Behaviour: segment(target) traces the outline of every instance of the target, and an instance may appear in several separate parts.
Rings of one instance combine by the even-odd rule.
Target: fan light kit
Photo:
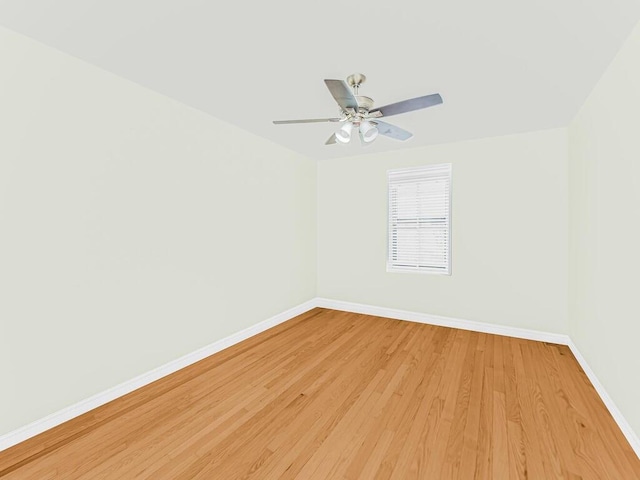
[[[324,143],[328,145],[338,143],[346,144],[350,142],[354,128],[358,131],[362,144],[368,144],[374,141],[380,134],[401,141],[405,141],[412,137],[412,133],[380,120],[381,118],[426,108],[444,103],[439,93],[402,101],[372,110],[374,103],[372,98],[359,95],[360,85],[365,82],[366,78],[364,74],[353,74],[347,77],[347,81],[328,79],[323,80],[340,108],[340,117],[328,118],[274,121],[275,124],[317,123],[328,122],[339,122],[344,124]]]

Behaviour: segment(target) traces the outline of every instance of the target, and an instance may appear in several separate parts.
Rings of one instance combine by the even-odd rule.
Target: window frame
[[[452,260],[451,256],[452,250],[452,173],[453,169],[451,163],[440,163],[406,168],[392,169],[387,171],[387,250],[386,271],[390,273],[410,273],[451,276],[452,272]],[[445,176],[448,180],[448,192],[447,199],[448,203],[447,214],[447,222],[446,226],[448,239],[446,247],[446,266],[444,269],[439,267],[429,266],[398,266],[393,264],[392,257],[392,232],[393,228],[392,221],[391,202],[392,184],[391,175],[400,173],[409,175],[416,174],[416,182]],[[443,176],[443,170],[446,170]]]

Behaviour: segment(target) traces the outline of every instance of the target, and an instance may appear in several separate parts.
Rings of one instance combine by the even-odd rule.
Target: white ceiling
[[[439,2],[414,0],[321,1],[287,0],[236,2],[185,0],[0,0],[0,24],[17,31],[313,158],[328,158],[565,126],[570,121],[640,17],[640,0],[443,0]],[[445,100],[443,105],[390,118],[389,122],[414,132],[415,136],[405,144],[383,137],[364,149],[356,141],[349,145],[323,145],[337,124],[272,125],[270,120],[333,116],[338,111],[322,80],[326,78],[342,78],[359,71],[369,78],[360,93],[373,97],[378,106],[439,91]]]

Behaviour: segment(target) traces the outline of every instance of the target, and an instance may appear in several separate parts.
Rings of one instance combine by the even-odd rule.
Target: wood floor
[[[0,476],[4,479],[96,479],[278,479],[403,479],[640,479],[640,463],[567,347],[322,309],[316,309],[1,453]]]

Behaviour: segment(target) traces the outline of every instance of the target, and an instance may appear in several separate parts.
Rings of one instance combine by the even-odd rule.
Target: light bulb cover
[[[351,137],[351,133],[353,128],[353,124],[351,122],[347,122],[336,132],[335,136],[337,141],[341,143],[349,143]]]
[[[362,141],[366,143],[372,142],[378,136],[379,132],[377,128],[371,122],[367,121],[363,121],[360,125],[360,133]]]

